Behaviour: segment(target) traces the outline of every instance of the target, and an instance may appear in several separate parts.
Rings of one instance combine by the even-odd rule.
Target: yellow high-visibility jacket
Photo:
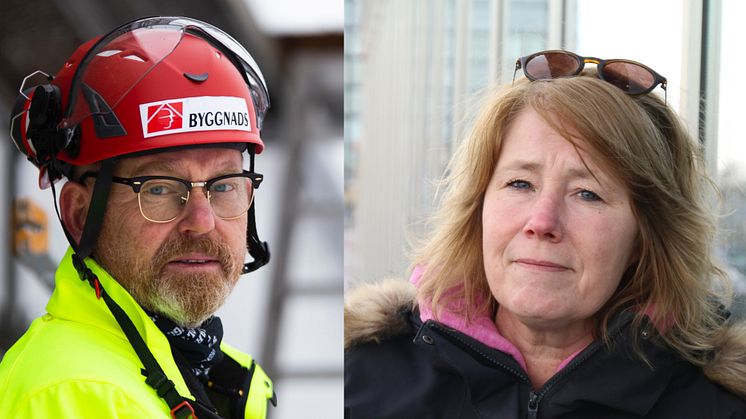
[[[4,356],[0,365],[0,418],[148,418],[171,417],[169,407],[146,382],[141,372],[143,365],[103,300],[98,298],[89,283],[80,279],[71,259],[72,253],[69,249],[56,273],[56,287],[47,307],[47,313],[33,322],[28,330]],[[156,360],[181,396],[194,400],[174,360],[168,340],[131,296],[102,268],[88,257],[86,263],[109,295],[124,311],[137,329]],[[273,396],[272,383],[261,368],[255,365],[248,395],[244,394],[246,418],[265,418],[268,402]],[[221,344],[221,351],[247,369],[253,364],[252,358],[225,344]]]

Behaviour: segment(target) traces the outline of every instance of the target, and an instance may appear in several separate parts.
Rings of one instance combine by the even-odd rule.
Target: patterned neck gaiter
[[[208,376],[210,368],[222,360],[223,354],[220,350],[220,345],[223,335],[222,323],[219,317],[213,316],[206,320],[203,324],[196,328],[184,328],[177,325],[170,319],[163,315],[148,313],[156,325],[166,336],[170,344],[185,358],[196,377],[203,379]]]

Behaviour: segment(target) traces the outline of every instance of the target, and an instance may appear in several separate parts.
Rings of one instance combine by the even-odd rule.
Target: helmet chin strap
[[[63,229],[73,249],[72,262],[79,275],[81,280],[88,282],[95,291],[97,299],[102,299],[127,338],[132,348],[143,364],[142,374],[145,378],[145,383],[154,389],[159,396],[165,400],[169,407],[173,418],[187,419],[195,416],[190,400],[180,395],[176,389],[174,383],[168,377],[151,352],[137,328],[124,310],[109,295],[101,284],[98,278],[83,261],[92,252],[101,228],[110,188],[116,159],[112,158],[103,161],[102,166],[96,179],[80,241],[77,244],[62,222]],[[57,205],[55,195],[55,207]]]
[[[76,241],[66,226],[60,214],[57,200],[55,183],[51,182],[51,187],[54,199],[53,198],[56,212],[64,233],[68,241],[74,252],[73,257],[79,259],[80,262],[91,254],[97,240],[103,222],[104,214],[106,208],[116,160],[112,158],[102,161],[102,165],[95,182],[80,240]]]
[[[74,251],[72,258],[73,263],[82,281],[87,281],[95,291],[98,299],[102,299],[121,328],[144,367],[141,371],[146,383],[156,391],[158,395],[166,401],[171,411],[172,417],[185,419],[194,417],[194,410],[190,404],[191,400],[181,396],[153,355],[134,324],[127,314],[108,294],[97,277],[83,261],[92,252],[102,225],[116,159],[108,159],[102,162],[102,166],[96,180],[80,242],[76,243],[62,222],[63,230]],[[267,243],[259,240],[257,236],[253,202],[248,212],[247,245],[250,255],[254,258],[253,262],[244,264],[242,274],[254,271],[269,261],[269,249]],[[54,185],[51,185],[58,217],[60,216]],[[254,154],[250,152],[252,172]]]
[[[256,199],[254,199],[251,206],[248,211],[247,216],[247,248],[249,253],[254,260],[251,262],[245,263],[241,273],[246,274],[254,271],[267,264],[270,259],[270,252],[268,242],[263,242],[259,239],[256,227],[255,212]],[[249,171],[254,172],[254,159],[255,155],[253,147],[249,147],[246,152],[249,154],[250,164]]]
[[[74,258],[78,258],[80,262],[91,254],[100,233],[112,180],[116,159],[107,159],[102,162],[102,166],[96,179],[80,241],[76,242],[62,222],[63,230],[75,253]],[[257,232],[255,216],[255,206],[256,198],[247,212],[247,250],[254,261],[244,263],[241,274],[252,272],[267,264],[271,258],[268,243],[260,240]],[[250,171],[254,171],[254,155],[253,150],[247,150],[250,157]],[[56,193],[53,185],[53,193]],[[55,197],[55,206],[57,201]],[[57,212],[59,218],[59,209]]]
[[[253,262],[245,263],[242,270],[242,274],[244,274],[255,271],[269,262],[270,258],[270,250],[267,242],[262,242],[259,238],[256,230],[255,213],[255,205],[253,202],[248,212],[247,237],[247,247],[249,254],[254,258]]]
[[[74,250],[79,257],[83,259],[91,254],[100,232],[104,217],[104,213],[107,205],[109,192],[111,187],[114,168],[116,159],[107,159],[102,162],[102,166],[96,179],[80,241]]]

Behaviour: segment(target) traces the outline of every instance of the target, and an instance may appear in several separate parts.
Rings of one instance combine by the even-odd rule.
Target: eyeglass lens
[[[140,208],[144,217],[152,221],[163,222],[177,218],[188,201],[190,193],[185,183],[168,179],[152,179],[144,182],[139,193],[139,200]],[[251,179],[241,176],[225,178],[210,184],[207,194],[216,216],[227,219],[239,217],[248,211],[253,197],[253,188]],[[199,191],[192,191],[192,193],[199,193]]]
[[[580,62],[572,55],[560,53],[544,53],[532,57],[526,64],[526,73],[535,80],[544,80],[571,76],[578,73],[580,66]]]
[[[638,94],[649,90],[655,84],[655,76],[650,70],[636,63],[627,61],[606,61],[599,70],[602,79],[614,85],[629,94]],[[525,69],[526,74],[534,80],[545,80],[576,75],[582,66],[578,58],[570,54],[559,52],[549,52],[535,55],[526,62]]]
[[[603,79],[608,82],[631,94],[637,94],[645,91],[652,87],[655,81],[654,75],[645,68],[633,63],[620,61],[606,63],[603,68]]]

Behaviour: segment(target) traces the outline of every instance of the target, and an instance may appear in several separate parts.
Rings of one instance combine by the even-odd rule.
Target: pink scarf
[[[522,368],[527,371],[525,360],[518,348],[499,333],[493,318],[487,313],[480,314],[470,322],[458,314],[459,308],[463,307],[464,301],[456,301],[443,309],[437,321],[477,340],[485,345],[511,355]],[[421,320],[425,322],[431,319],[435,320],[430,302],[418,298],[418,304]],[[424,269],[422,266],[415,266],[409,281],[418,287]],[[557,372],[563,368],[579,353],[585,348],[581,348],[558,365]]]

